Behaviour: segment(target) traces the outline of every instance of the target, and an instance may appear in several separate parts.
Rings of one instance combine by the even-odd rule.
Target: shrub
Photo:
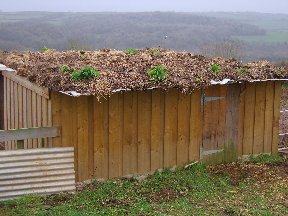
[[[161,65],[159,66],[157,66],[153,67],[147,71],[147,73],[150,77],[151,80],[154,81],[158,82],[164,80],[166,76],[167,72],[167,70]]]
[[[133,55],[138,53],[140,51],[138,49],[130,48],[129,48],[124,51],[124,52],[129,55]]]
[[[209,69],[211,71],[215,73],[217,73],[221,71],[222,69],[222,67],[220,65],[214,64],[210,66]]]
[[[84,67],[79,70],[75,71],[73,71],[71,75],[72,79],[77,80],[85,79],[89,79],[97,77],[100,75],[100,72],[92,67],[88,66]]]

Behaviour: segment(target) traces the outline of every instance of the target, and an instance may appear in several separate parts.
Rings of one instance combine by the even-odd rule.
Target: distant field
[[[271,44],[288,43],[288,31],[286,32],[269,32],[265,34],[267,35],[253,36],[238,36],[234,37],[234,38],[247,42],[265,43]]]

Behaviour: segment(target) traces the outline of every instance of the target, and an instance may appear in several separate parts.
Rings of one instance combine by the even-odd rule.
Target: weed
[[[153,48],[148,51],[151,56],[158,56],[162,53],[161,52],[159,48]]]
[[[236,72],[239,73],[247,73],[248,71],[248,69],[244,67],[238,67],[240,68],[236,68]]]
[[[77,80],[85,79],[89,79],[97,77],[100,75],[100,72],[92,67],[88,66],[84,67],[79,70],[75,71],[73,71],[71,75],[72,79]]]
[[[214,64],[210,66],[209,69],[211,71],[215,73],[217,73],[221,71],[222,69],[222,67],[220,65]]]
[[[147,73],[150,77],[150,80],[158,82],[164,80],[166,76],[167,72],[167,70],[161,65],[153,67],[147,71]]]
[[[250,158],[251,161],[255,163],[265,164],[270,163],[274,163],[283,162],[283,158],[278,155],[261,154],[260,154],[256,156],[251,155]]]
[[[138,49],[130,48],[129,48],[124,51],[124,52],[129,55],[133,55],[138,53],[140,51]]]
[[[63,65],[60,67],[60,71],[64,73],[69,73],[71,70],[69,66],[67,65]]]
[[[50,49],[45,46],[40,49],[41,52],[45,52],[49,50]]]

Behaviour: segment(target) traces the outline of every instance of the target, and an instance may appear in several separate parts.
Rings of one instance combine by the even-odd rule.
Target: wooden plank
[[[124,93],[124,111],[123,132],[123,175],[129,175],[127,174],[137,173],[137,93],[133,92],[126,92],[128,93]]]
[[[0,130],[4,130],[4,81],[1,71],[0,72]]]
[[[227,91],[227,95],[226,99],[227,103],[227,109],[225,112],[226,117],[225,128],[226,126],[225,133],[225,137],[224,156],[225,162],[231,162],[236,160],[237,158],[238,144],[238,128],[239,124],[240,102],[240,98],[241,88],[239,88],[239,84],[233,84],[228,86]]]
[[[243,83],[240,88],[240,99],[239,104],[240,102],[239,109],[239,114],[238,131],[238,148],[237,153],[238,157],[242,156],[243,154],[243,144],[244,126],[244,122],[245,104],[245,99],[246,85]]]
[[[31,82],[25,78],[17,75],[16,74],[15,72],[3,71],[2,72],[3,76],[4,76],[26,88],[34,92],[47,99],[49,99],[49,90],[48,88],[44,88],[37,85]]]
[[[94,177],[94,132],[95,134],[94,125],[94,121],[93,123],[94,116],[94,112],[93,101],[94,97],[93,96],[89,96],[88,99],[88,105],[87,109],[88,115],[88,122],[87,124],[88,128],[87,134],[88,132],[88,175],[89,173],[88,179],[93,179]],[[95,99],[96,101],[96,98]]]
[[[31,128],[32,126],[32,91],[27,89],[26,88],[27,98],[27,114],[26,112],[27,120],[27,128]],[[27,142],[28,148],[33,148],[33,142],[30,138]]]
[[[165,94],[163,91],[159,90],[153,90],[152,93],[152,98],[151,129],[151,171],[156,170],[162,168],[163,168],[163,162],[164,135],[164,114],[165,108],[164,106]]]
[[[42,98],[42,102],[41,106],[42,108],[41,110],[42,124],[43,127],[48,127],[48,102],[46,98]],[[43,139],[45,149],[46,148],[48,148],[48,139],[44,138],[46,139]]]
[[[73,106],[72,111],[73,114],[71,118],[72,118],[72,125],[73,125],[72,129],[72,133],[74,149],[74,165],[76,176],[76,180],[79,181],[78,162],[78,146],[82,144],[80,143],[79,145],[78,140],[78,120],[77,111],[78,113],[77,102],[78,98],[76,97],[71,97],[72,102]],[[48,124],[50,124],[49,121],[50,121],[49,114],[49,107],[51,107],[51,100],[49,100],[48,103]],[[48,140],[48,144],[50,144],[50,140]],[[52,142],[51,143],[53,146]]]
[[[18,99],[18,128],[24,128],[23,123],[23,89],[22,89],[23,87],[22,86],[18,86],[18,91],[17,95]]]
[[[15,129],[15,108],[14,110],[15,106],[14,95],[14,85],[16,85],[12,80],[10,83],[10,92],[11,90],[10,99],[10,110],[11,120],[10,127],[11,125],[10,129]],[[11,141],[9,149],[12,150],[16,149],[15,148],[15,141]]]
[[[19,128],[19,111],[18,107],[19,109],[18,98],[18,84],[14,82],[13,96],[14,104],[14,108],[13,106],[14,112],[14,128],[17,129]]]
[[[145,173],[150,171],[151,167],[151,118],[152,112],[151,114],[152,102],[152,95],[151,91],[140,91],[142,92],[138,92],[138,172],[141,173]]]
[[[202,94],[201,90],[197,90],[192,93],[191,98],[191,104],[190,125],[190,133],[189,154],[189,161],[199,161],[200,159],[200,148],[202,145],[202,135],[203,123],[202,121],[203,117],[203,113],[201,109],[201,98]]]
[[[218,126],[216,131],[217,141],[217,149],[220,150],[224,148],[227,143],[226,136],[227,129],[226,125],[227,101],[227,88],[231,87],[232,86],[220,85],[217,87],[219,88],[218,92],[220,97],[224,97],[224,99],[222,99],[218,100],[218,108],[219,106],[218,113]],[[234,91],[237,91],[233,87],[233,93],[237,93]],[[219,155],[218,160],[221,160],[220,156]],[[239,104],[235,104],[235,106],[239,106]],[[238,98],[240,96],[236,94]],[[233,111],[235,111],[234,108]]]
[[[246,86],[245,98],[244,123],[243,145],[243,155],[248,155],[253,153],[253,145],[254,139],[253,141],[254,135],[254,123],[255,117],[254,119],[255,113],[255,83],[247,83]]]
[[[28,128],[27,121],[27,89],[23,87],[21,87],[22,89],[22,128]],[[24,140],[24,149],[28,149],[28,140]],[[46,126],[48,126],[47,124]]]
[[[177,152],[177,166],[183,166],[189,162],[189,151],[190,131],[190,126],[191,100],[190,102],[191,97],[190,95],[184,94],[179,92],[178,101],[178,131]]]
[[[62,94],[55,92],[51,92],[51,111],[52,125],[55,126],[62,126],[62,105]],[[56,138],[51,139],[53,143],[53,147],[61,147],[62,145],[62,138],[60,137]],[[73,114],[77,116],[78,110],[78,103],[74,105],[77,109],[75,113]],[[73,131],[77,133],[79,132],[77,131]],[[49,115],[49,111],[48,109],[48,113]]]
[[[266,86],[265,113],[265,121],[264,140],[264,153],[271,153],[272,151],[272,147],[273,129],[273,111],[274,111],[273,107],[274,103],[274,82],[270,81],[268,82],[267,82]]]
[[[4,119],[3,118],[4,122],[2,123],[4,123],[3,127],[4,125],[3,129],[6,130],[8,129],[7,122],[7,114],[8,116],[7,109],[7,78],[4,78],[4,87],[3,91],[4,95],[4,103],[3,101],[4,109],[4,117],[3,115]]]
[[[41,127],[42,125],[42,100],[41,96],[37,94],[36,97],[37,105],[36,103],[37,108],[37,112],[35,114],[37,118],[37,127]],[[37,140],[38,146],[38,148],[40,148],[44,147],[44,143],[42,139],[41,138]]]
[[[37,94],[35,92],[31,91],[31,103],[32,111],[31,109],[32,123],[32,127],[38,127],[37,124]],[[32,143],[33,148],[38,148],[38,140],[33,138]]]
[[[0,141],[3,142],[5,141],[20,140],[47,137],[56,137],[60,136],[60,128],[58,127],[43,127],[41,128],[24,128],[20,129],[0,130]]]
[[[255,97],[255,111],[254,130],[254,135],[253,150],[253,154],[258,154],[263,153],[264,149],[264,139],[265,119],[265,108],[266,88],[266,82],[257,82],[255,92],[256,90]]]
[[[59,97],[61,97],[61,106],[64,111],[60,111],[61,113],[61,118],[59,123],[58,121],[59,126],[61,124],[62,129],[61,142],[62,140],[61,146],[65,147],[72,146],[74,145],[73,140],[73,134],[72,136],[73,128],[73,116],[77,114],[75,113],[73,113],[73,106],[75,106],[75,104],[73,104],[73,98],[69,96],[62,94],[60,94]]]
[[[280,110],[280,102],[281,94],[282,88],[281,90],[282,82],[280,81],[275,81],[274,99],[274,106],[273,123],[273,130],[272,147],[272,154],[276,154],[278,153],[279,135],[279,128]]]
[[[95,97],[94,102],[94,155],[94,177],[97,179],[101,178],[106,179],[108,179],[109,175],[108,171],[109,169],[108,164],[108,150],[109,145],[108,140],[108,101],[103,99],[99,102]]]
[[[46,125],[51,127],[52,125],[52,104],[51,106],[52,102],[50,98],[48,101],[48,107],[47,105],[48,110],[48,114],[47,112],[48,118],[48,125]],[[52,147],[53,146],[52,139],[53,138],[48,138],[48,147]],[[77,119],[78,118],[74,116],[77,115],[75,114],[76,112],[77,111],[73,112],[74,115],[73,114],[73,119]],[[73,138],[75,133],[77,136],[77,130],[75,131],[73,131]],[[73,105],[73,107],[76,111],[76,107],[75,109],[76,106]],[[75,153],[76,155],[76,151],[77,151],[75,148]],[[77,123],[75,126],[77,127]],[[75,140],[74,138],[73,140]],[[75,143],[77,143],[76,141]]]
[[[171,89],[166,92],[165,97],[165,113],[164,144],[164,167],[172,167],[176,165],[177,163],[177,149],[178,127],[178,105],[177,107],[178,99],[178,90],[174,89]]]
[[[77,139],[78,147],[78,175],[79,181],[83,181],[88,179],[89,177],[89,146],[88,141],[89,143],[88,136],[88,120],[89,122],[88,115],[88,97],[86,96],[82,96],[78,98],[77,99],[77,115],[78,133],[77,131],[78,137],[78,141]]]
[[[7,120],[7,125],[6,129],[11,129],[11,82],[10,80],[6,78],[7,82],[6,81],[7,86],[6,91],[6,104]],[[10,141],[5,143],[5,150],[10,150],[11,148],[11,144],[12,142]]]
[[[112,178],[117,177],[122,175],[122,140],[121,142],[122,134],[122,128],[120,128],[121,123],[119,122],[121,121],[120,112],[123,111],[123,107],[119,107],[120,93],[119,94],[115,94],[110,97],[109,102],[109,178]]]

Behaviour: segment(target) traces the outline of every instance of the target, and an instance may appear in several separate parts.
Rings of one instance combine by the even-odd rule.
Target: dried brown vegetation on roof
[[[135,54],[131,55],[121,51],[105,49],[97,51],[75,51],[59,52],[52,50],[45,52],[0,52],[0,63],[5,64],[6,66],[16,70],[19,75],[26,76],[29,80],[38,84],[56,91],[76,91],[80,93],[86,93],[105,97],[111,95],[114,90],[122,89],[141,90],[152,88],[159,88],[163,89],[174,88],[179,88],[183,93],[188,93],[197,88],[201,88],[210,85],[210,80],[222,80],[226,78],[238,81],[253,80],[257,79],[288,78],[288,72],[283,68],[278,68],[265,61],[254,63],[244,64],[234,59],[210,58],[185,52],[177,52],[169,50],[151,49],[141,50]],[[60,71],[60,66],[67,65],[73,70],[78,70],[85,66],[91,66],[100,71],[100,76],[87,80],[73,80],[69,74]],[[152,81],[146,71],[157,65],[162,65],[167,70],[167,74],[164,80],[159,82]],[[216,72],[211,70],[211,65],[219,65],[222,69]]]

